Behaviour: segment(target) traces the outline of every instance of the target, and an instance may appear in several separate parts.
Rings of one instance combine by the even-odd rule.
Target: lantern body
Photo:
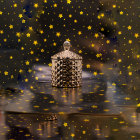
[[[82,57],[79,55],[71,51],[69,51],[70,45],[71,44],[67,41],[65,41],[63,47],[64,45],[64,51],[58,53],[51,57],[52,59],[52,86],[57,87],[77,87],[81,86],[82,82]]]

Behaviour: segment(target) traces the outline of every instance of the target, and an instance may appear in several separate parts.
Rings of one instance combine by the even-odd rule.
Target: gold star
[[[90,26],[88,26],[88,30],[91,30],[92,27]]]
[[[56,35],[58,37],[62,36],[61,35],[60,32],[57,32]]]
[[[17,32],[16,35],[18,37],[22,36],[21,35],[20,32]]]
[[[107,40],[106,43],[109,44],[110,42],[110,40]]]
[[[123,33],[120,31],[117,33],[120,35]]]
[[[63,124],[65,127],[69,125],[66,123]]]
[[[99,37],[99,34],[97,33],[96,32],[94,36],[97,38]]]
[[[72,18],[72,16],[73,15],[69,14],[69,18]]]
[[[17,6],[16,2],[15,4],[13,4],[14,7],[18,7]]]
[[[112,51],[115,53],[118,51],[115,49]]]
[[[6,41],[7,43],[7,39],[6,38],[3,39],[5,43]]]
[[[104,31],[104,28],[102,26],[101,31]]]
[[[21,69],[18,71],[21,73],[24,71]]]
[[[55,9],[57,6],[56,2],[54,5]]]
[[[74,23],[77,23],[77,20],[75,18]]]
[[[34,51],[30,51],[31,56],[33,53],[34,55]]]
[[[0,34],[3,34],[4,33],[3,30],[0,30]]]
[[[97,54],[96,57],[98,58],[102,56],[101,52],[100,54]]]
[[[31,27],[29,27],[29,30],[33,30],[33,28]]]
[[[13,77],[15,76],[11,75],[11,79],[15,78]]]
[[[136,32],[134,36],[136,37],[134,38],[136,38],[140,37],[139,36],[138,32],[137,34]]]
[[[112,23],[115,25],[118,23],[115,21]]]
[[[92,43],[91,46],[92,47],[94,47],[96,45]]]
[[[42,30],[40,30],[40,33],[43,34],[45,32]]]
[[[21,47],[21,50],[24,50],[24,47]]]
[[[45,38],[44,41],[45,42],[48,40]]]
[[[30,69],[27,71],[30,73],[33,71]]]
[[[123,15],[123,11],[122,12],[121,10],[120,15]]]
[[[131,76],[132,76],[132,72],[129,72],[128,75]]]
[[[78,31],[78,35],[81,35],[83,33],[80,31]]]
[[[93,72],[93,76],[94,74],[96,77],[97,73],[98,72]]]
[[[47,3],[47,0],[44,0],[44,3]]]
[[[122,60],[120,59],[118,59],[118,62],[122,62]]]
[[[114,8],[116,8],[116,5],[111,6]]]
[[[36,61],[39,61],[38,57],[37,59],[36,57]]]
[[[84,122],[89,122],[89,120],[88,119],[84,119]]]
[[[44,49],[41,49],[42,54],[44,51]]]
[[[12,29],[13,29],[13,25],[10,24],[9,28]]]
[[[71,0],[67,0],[67,4],[70,4],[71,2]]]
[[[128,43],[131,44],[132,44],[132,40],[129,40]]]
[[[72,41],[68,38],[68,39],[65,40],[71,42],[69,41]]]
[[[25,20],[23,18],[22,23],[25,23]]]
[[[140,58],[140,55],[136,55],[137,58]]]
[[[52,65],[52,63],[51,63],[48,64],[50,68]]]
[[[25,63],[26,65],[30,65],[28,64],[31,62],[27,61]]]
[[[26,77],[25,82],[28,82],[28,79]]]
[[[8,72],[6,71],[5,70],[4,75],[8,75]]]
[[[37,8],[38,8],[38,3],[34,3],[34,7]]]
[[[136,105],[138,106],[136,107],[140,107],[140,103]]]
[[[50,25],[49,28],[52,29],[53,29],[53,25]]]
[[[13,56],[10,56],[10,59],[13,59]]]
[[[127,27],[129,31],[130,30],[131,30],[132,27],[130,25]]]
[[[4,12],[0,11],[0,15],[2,15],[2,13]]]
[[[82,12],[81,10],[80,15],[83,15],[83,11]]]
[[[22,18],[24,16],[21,14],[19,14],[19,18]]]
[[[30,33],[27,33],[26,36],[29,37],[30,37]]]
[[[130,100],[132,98],[127,97],[123,99],[127,100]]]
[[[37,40],[34,40],[33,44],[36,45],[38,44]]]
[[[54,41],[53,46],[56,46],[56,43]]]
[[[59,14],[59,18],[62,18],[63,16],[63,14]]]
[[[98,106],[94,105],[90,107],[94,108],[98,108]]]
[[[82,50],[79,50],[79,53],[82,53]]]
[[[85,66],[88,68],[90,68],[90,65],[88,64]]]
[[[101,13],[101,17],[104,17],[104,13]]]
[[[74,137],[76,135],[73,133],[71,133],[71,137]]]

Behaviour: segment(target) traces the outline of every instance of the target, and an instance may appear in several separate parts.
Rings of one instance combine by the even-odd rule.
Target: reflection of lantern
[[[69,51],[71,45],[70,42],[66,41],[65,41],[63,45],[65,50],[59,53],[58,53],[51,57],[52,59],[52,86],[59,87],[77,87],[81,86],[82,78],[82,57],[77,54],[73,52]]]

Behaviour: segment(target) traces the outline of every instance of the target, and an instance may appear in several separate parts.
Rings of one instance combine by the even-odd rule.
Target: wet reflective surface
[[[78,88],[56,88],[51,86],[50,76],[50,68],[45,66],[35,66],[32,73],[28,76],[29,82],[21,82],[17,85],[12,85],[6,88],[1,90],[0,99],[0,139],[5,140],[49,140],[73,140],[73,139],[77,140],[81,139],[88,140],[107,140],[117,140],[123,138],[123,140],[134,139],[136,140],[140,138],[140,117],[139,113],[140,111],[138,102],[136,97],[132,94],[128,94],[124,92],[121,87],[112,82],[108,81],[106,77],[101,73],[97,73],[97,75],[93,75],[91,72],[83,71],[83,83],[82,87]],[[38,78],[36,81],[36,76]]]

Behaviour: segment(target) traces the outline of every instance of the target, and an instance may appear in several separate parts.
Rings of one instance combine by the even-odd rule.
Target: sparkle
[[[53,25],[50,25],[49,28],[52,29],[53,29]]]
[[[25,63],[26,65],[30,65],[28,64],[31,62],[27,61]]]
[[[99,36],[98,32],[97,34],[96,32],[94,36],[96,37],[94,38],[96,38],[100,37]]]
[[[67,0],[67,4],[70,4],[71,2],[71,0]]]
[[[37,40],[34,40],[33,44],[36,45],[38,44]]]
[[[81,10],[80,15],[83,15],[83,11],[82,12]]]
[[[120,15],[123,15],[123,11],[122,12],[121,10]]]
[[[38,3],[34,3],[34,7],[37,8],[38,8]]]
[[[59,18],[62,18],[63,16],[63,14],[59,14]]]
[[[0,15],[4,14],[2,13],[4,12],[0,11]]]
[[[90,26],[88,26],[88,30],[91,30],[93,28]]]
[[[58,37],[62,36],[61,35],[60,32],[57,32],[56,35]]]
[[[26,36],[29,37],[30,37],[30,33],[27,33]]]
[[[10,24],[9,28],[12,29],[13,29],[13,25]]]
[[[24,16],[21,14],[19,14],[19,18],[22,18]]]
[[[130,29],[131,31],[132,27],[130,25],[127,27],[129,31]]]
[[[136,38],[140,37],[139,36],[138,32],[137,34],[136,32],[134,36],[136,37],[134,38]]]

